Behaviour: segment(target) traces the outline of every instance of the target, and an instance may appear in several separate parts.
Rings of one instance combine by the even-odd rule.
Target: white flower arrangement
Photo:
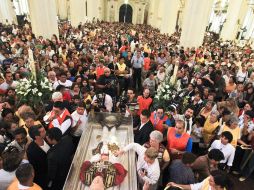
[[[158,86],[156,95],[155,96],[155,104],[163,106],[166,109],[169,105],[176,95],[177,94],[177,90],[175,88],[170,82],[170,77],[166,77],[164,81]]]
[[[38,105],[38,103],[41,103],[49,98],[51,94],[53,89],[52,85],[46,77],[42,76],[40,76],[36,78],[32,75],[30,78],[26,79],[27,78],[19,80],[17,85],[16,88],[16,92],[20,103],[24,103],[28,104],[32,106]]]

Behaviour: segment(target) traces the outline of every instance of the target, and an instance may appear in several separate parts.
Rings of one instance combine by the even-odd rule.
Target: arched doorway
[[[123,22],[126,23],[124,22],[128,23],[132,23],[132,17],[133,11],[132,7],[128,4],[124,4],[120,7],[119,14],[119,22]]]

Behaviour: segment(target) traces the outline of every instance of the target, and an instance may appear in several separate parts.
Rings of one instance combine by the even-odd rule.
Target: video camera
[[[104,101],[105,103],[105,98],[106,94],[104,93],[99,93],[97,94],[96,95],[97,99],[96,100],[98,109],[99,108],[105,108]]]
[[[126,104],[128,107],[128,97],[124,95],[121,95],[119,99],[119,106],[120,112],[125,112],[126,108]]]

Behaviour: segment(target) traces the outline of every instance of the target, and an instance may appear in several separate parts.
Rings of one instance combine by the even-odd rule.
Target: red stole
[[[57,119],[60,125],[64,122],[67,116],[71,116],[68,110],[66,109],[65,109],[62,115],[62,117],[58,116]],[[55,127],[53,125],[53,121],[51,121],[48,127],[48,129]],[[51,113],[52,115],[52,112]]]
[[[168,144],[167,148],[168,148],[169,152],[171,148],[173,148],[180,151],[184,151],[186,148],[188,141],[190,137],[189,134],[185,133],[179,138],[177,138],[175,132],[175,128],[171,127],[168,130],[167,138]]]

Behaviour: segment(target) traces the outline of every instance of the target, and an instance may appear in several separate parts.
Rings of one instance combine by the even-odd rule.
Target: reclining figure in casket
[[[85,161],[82,166],[81,168],[80,177],[81,181],[86,185],[90,186],[93,180],[96,176],[102,176],[104,183],[105,187],[107,188],[119,185],[122,183],[127,173],[127,172],[123,166],[120,163],[114,162],[118,159],[114,158],[113,157],[112,162],[110,158],[109,152],[107,152],[106,148],[103,147],[104,150],[102,150],[101,154],[98,154],[94,155],[90,161]]]
[[[103,135],[101,140],[98,144],[96,148],[92,150],[92,154],[93,154],[92,158],[88,161],[84,162],[81,168],[80,175],[80,179],[85,185],[90,186],[95,177],[100,176],[103,178],[103,182],[105,187],[107,188],[120,185],[124,180],[125,176],[127,175],[127,171],[119,161],[117,157],[113,154],[120,148],[117,145],[117,139],[115,135],[116,129],[120,124],[118,123],[114,126],[108,126],[105,121],[100,122],[103,128]],[[100,138],[98,136],[98,141]]]

